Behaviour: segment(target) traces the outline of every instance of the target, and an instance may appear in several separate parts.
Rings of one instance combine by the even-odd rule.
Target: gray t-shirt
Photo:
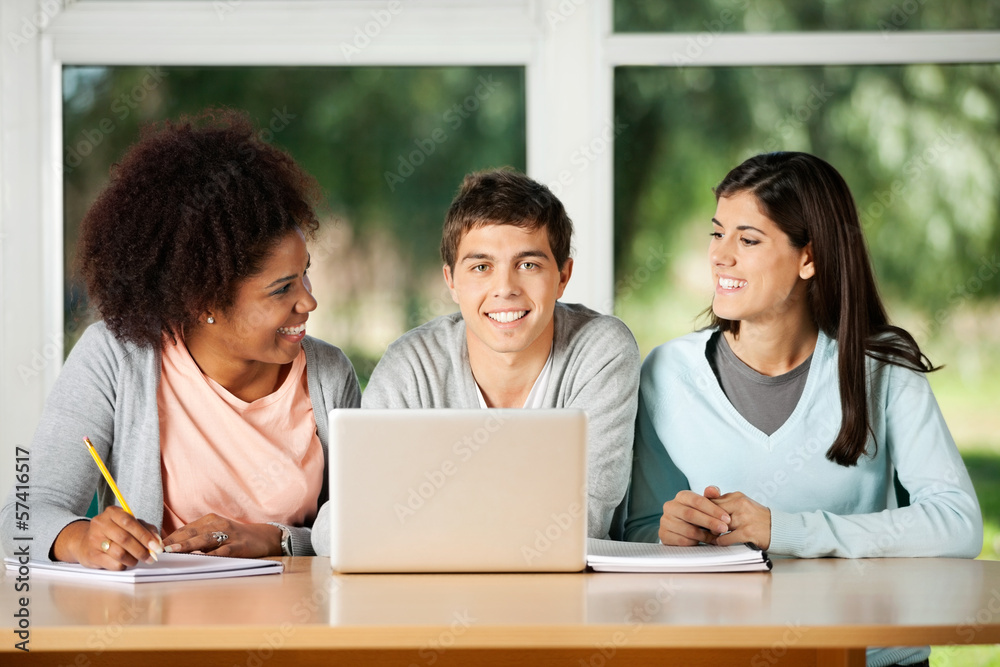
[[[794,410],[802,394],[808,375],[812,354],[797,367],[786,373],[776,376],[763,375],[748,366],[735,355],[722,333],[718,331],[711,336],[706,349],[708,360],[724,393],[741,416],[760,431],[770,436],[782,426]]]

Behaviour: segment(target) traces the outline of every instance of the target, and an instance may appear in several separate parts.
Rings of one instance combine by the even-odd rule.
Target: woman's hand
[[[717,536],[729,531],[731,518],[725,509],[716,504],[710,497],[719,498],[719,490],[715,487],[708,487],[703,496],[688,490],[679,492],[674,499],[665,503],[663,507],[663,515],[660,520],[659,539],[664,545],[683,546],[693,546],[701,542],[714,543]]]
[[[769,548],[771,533],[771,515],[769,509],[739,491],[720,495],[717,487],[709,487],[715,491],[711,495],[706,488],[706,497],[731,517],[728,533],[717,537],[711,542],[722,546],[751,542],[764,551]]]
[[[182,527],[164,539],[165,550],[169,552],[196,552],[209,553],[213,555],[252,558],[282,555],[281,542],[281,531],[278,527],[268,524],[246,524],[236,522],[213,513],[204,516]]]
[[[135,566],[139,561],[151,563],[154,559],[149,552],[163,553],[162,542],[154,525],[137,519],[117,506],[110,506],[89,521],[76,521],[66,526],[57,537],[52,547],[55,560],[66,562],[75,562],[90,568],[120,570]]]

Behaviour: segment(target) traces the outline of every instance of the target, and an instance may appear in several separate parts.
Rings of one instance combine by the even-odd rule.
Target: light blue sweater
[[[727,400],[705,356],[706,344],[714,330],[705,329],[656,347],[642,364],[632,483],[625,533],[627,540],[656,542],[663,504],[685,488],[701,493],[709,485],[718,486],[723,493],[740,491],[771,509],[772,530],[769,554],[802,557],[976,557],[982,548],[983,524],[975,490],[924,374],[869,360],[870,420],[878,447],[869,439],[867,452],[854,467],[844,467],[826,459],[825,454],[839,431],[841,418],[836,343],[820,332],[802,397],[785,423],[769,437],[751,426]],[[881,649],[869,653],[869,665],[875,666],[923,659],[926,649]],[[910,496],[910,506],[896,509],[893,480],[894,469]]]

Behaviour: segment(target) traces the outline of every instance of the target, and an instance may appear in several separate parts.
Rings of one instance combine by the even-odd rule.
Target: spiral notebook
[[[622,542],[588,538],[587,549],[587,565],[596,571],[615,572],[656,572],[669,573],[770,571],[772,564],[766,553],[753,545],[741,544],[727,546],[703,545],[686,547],[668,546],[658,543]]]
[[[22,565],[29,568],[31,575],[45,575],[94,581],[110,581],[130,583],[143,583],[279,574],[284,570],[281,561],[226,557],[185,553],[163,553],[158,556],[158,562],[147,564],[141,562],[133,568],[117,571],[88,568],[78,564],[30,560],[24,565],[15,558],[4,558],[7,570],[18,570]]]

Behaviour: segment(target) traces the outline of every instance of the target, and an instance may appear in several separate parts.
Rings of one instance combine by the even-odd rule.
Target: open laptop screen
[[[516,409],[460,410],[378,410],[340,409],[330,412],[330,481],[331,559],[334,570],[344,572],[453,572],[578,571],[585,568],[587,423],[583,410]]]

